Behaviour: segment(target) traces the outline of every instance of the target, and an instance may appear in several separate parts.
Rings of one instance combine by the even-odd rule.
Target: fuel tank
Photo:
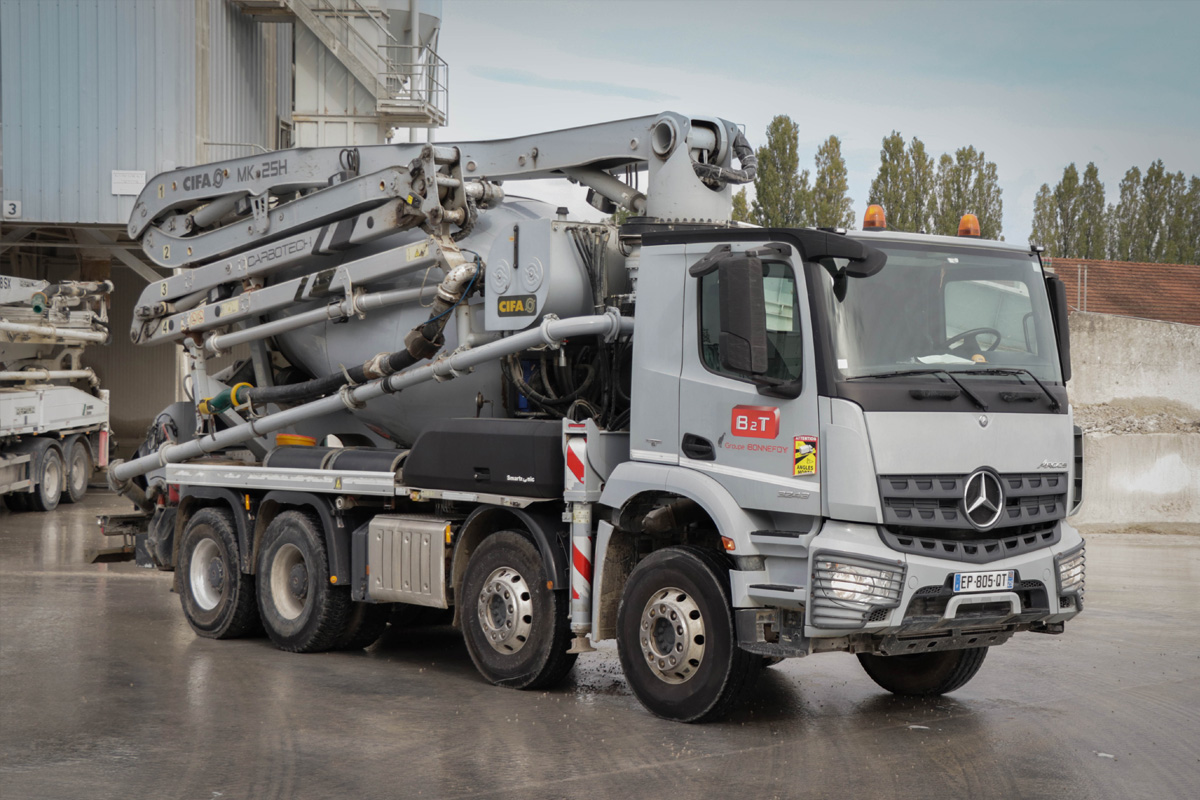
[[[593,313],[596,280],[586,265],[586,255],[576,243],[579,225],[555,218],[556,208],[538,200],[509,197],[496,207],[481,213],[470,235],[458,243],[466,258],[478,257],[485,265],[481,293],[471,292],[472,332],[500,334],[537,325],[548,313],[563,318]],[[362,318],[312,325],[276,336],[276,345],[289,361],[313,377],[325,376],[364,362],[378,353],[401,351],[406,333],[429,318],[432,295],[422,300],[370,311]],[[451,381],[419,384],[395,395],[380,398],[352,413],[377,433],[402,444],[411,444],[422,429],[434,420],[450,417],[507,417],[500,362],[491,362]],[[436,287],[444,277],[440,269],[431,268],[360,287],[368,292]],[[354,249],[341,259],[347,261],[383,252],[393,252],[403,260],[405,247],[427,238],[422,231],[409,231]],[[601,255],[597,261],[606,272],[606,284],[613,293],[624,290],[628,281],[621,259]],[[328,256],[278,274],[273,280],[282,281],[334,265]],[[459,347],[459,333],[453,320],[445,327],[443,354]],[[318,304],[300,304],[274,316],[278,318],[313,309]],[[521,313],[509,313],[519,306]]]

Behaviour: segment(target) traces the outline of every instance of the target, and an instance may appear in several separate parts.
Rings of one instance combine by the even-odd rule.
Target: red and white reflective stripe
[[[589,556],[584,552],[592,550],[589,537],[573,537],[571,595],[573,600],[586,600],[590,598],[592,577],[592,564]]]
[[[566,462],[569,474],[578,484],[586,484],[585,470],[586,448],[586,437],[575,436],[568,439],[567,446]]]

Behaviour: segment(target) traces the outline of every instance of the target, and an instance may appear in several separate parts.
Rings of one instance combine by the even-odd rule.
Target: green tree
[[[996,164],[987,161],[984,153],[969,146],[957,149],[953,157],[944,153],[938,161],[934,193],[930,200],[930,214],[932,218],[932,233],[954,236],[963,213],[974,213],[979,219],[982,239],[1002,239],[1002,203]]]
[[[846,165],[840,151],[840,141],[837,136],[830,136],[818,149],[815,159],[816,173],[812,192],[814,225],[820,227],[852,228],[854,224],[852,205],[852,199],[847,196],[848,186]]]
[[[731,220],[739,222],[751,222],[752,220],[746,189],[743,187],[733,195],[732,203]]]
[[[809,183],[809,171],[799,171],[798,140],[798,127],[786,114],[774,117],[767,127],[767,143],[756,151],[758,166],[755,182],[756,196],[751,205],[752,221],[765,227],[800,227],[812,224],[812,193]]]
[[[1149,166],[1142,180],[1142,193],[1140,209],[1140,239],[1134,250],[1134,260],[1157,263],[1162,261],[1167,248],[1167,216],[1171,205],[1174,184],[1173,177],[1165,171],[1163,162],[1160,158]]]
[[[1169,229],[1170,237],[1166,258],[1172,263],[1195,264],[1200,263],[1200,178],[1192,176],[1184,189],[1182,172],[1177,175],[1181,185],[1172,211]]]
[[[1114,206],[1109,205],[1109,255],[1111,259],[1121,261],[1135,261],[1144,249],[1139,243],[1144,239],[1142,228],[1141,195],[1142,177],[1140,169],[1135,166],[1130,168],[1120,182],[1118,203]]]
[[[896,130],[883,139],[880,154],[880,167],[870,186],[868,197],[868,204],[878,204],[882,206],[888,219],[889,226],[899,230],[907,230],[898,224],[905,207],[905,197],[910,185],[911,166],[903,137]]]
[[[1048,254],[1052,256],[1065,257],[1054,249],[1059,238],[1059,234],[1053,193],[1049,185],[1044,183],[1038,191],[1034,201],[1034,208],[1030,244],[1040,245],[1047,248]]]
[[[1053,191],[1053,206],[1056,222],[1057,238],[1050,246],[1051,252],[1062,257],[1076,257],[1077,241],[1078,204],[1080,192],[1079,175],[1075,164],[1071,163],[1064,170],[1062,178]]]
[[[911,174],[904,198],[904,206],[897,222],[897,230],[916,232],[926,232],[934,230],[931,211],[937,191],[937,180],[936,169],[933,157],[928,153],[923,142],[915,137],[909,142],[908,159]]]
[[[1089,162],[1084,172],[1077,206],[1078,222],[1076,226],[1076,242],[1073,257],[1091,259],[1104,259],[1107,249],[1107,225],[1105,209],[1105,187],[1099,178],[1098,169],[1093,162]]]

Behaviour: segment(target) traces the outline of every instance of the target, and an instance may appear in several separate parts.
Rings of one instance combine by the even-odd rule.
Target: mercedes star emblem
[[[1002,485],[997,476],[989,471],[981,469],[971,474],[967,479],[964,491],[964,509],[967,517],[973,526],[981,530],[989,528],[999,521],[1004,509],[1004,497]]]
[[[989,423],[989,418],[985,415],[981,415],[978,417],[978,421],[981,427],[986,428]]]

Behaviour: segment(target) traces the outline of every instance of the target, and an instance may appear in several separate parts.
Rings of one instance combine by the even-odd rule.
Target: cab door
[[[679,398],[679,464],[711,475],[745,508],[808,515],[820,514],[820,446],[812,324],[800,257],[789,244],[765,242],[724,244],[727,254],[709,244],[688,245],[689,269],[683,297],[683,346]],[[749,323],[765,330],[765,352],[742,359],[751,343],[739,340],[748,327],[728,317],[747,305],[762,317]],[[740,278],[721,268],[721,258],[738,259],[748,263]]]

